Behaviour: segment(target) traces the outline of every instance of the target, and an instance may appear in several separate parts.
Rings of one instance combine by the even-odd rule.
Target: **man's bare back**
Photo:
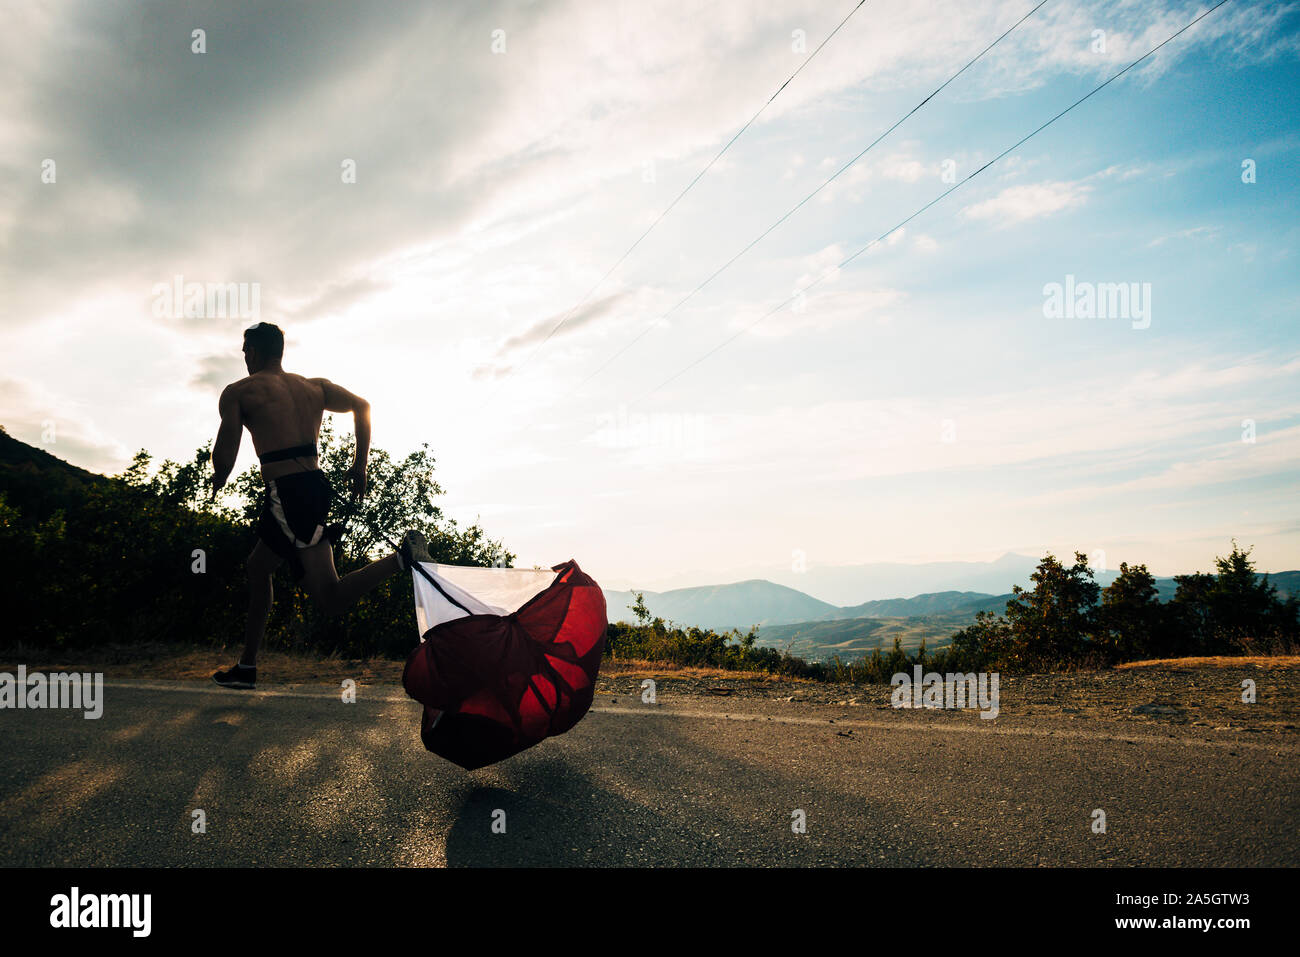
[[[233,383],[229,388],[232,399],[237,402],[243,425],[249,430],[255,450],[260,454],[283,448],[316,443],[325,407],[325,379],[308,379],[295,373],[262,371]]]
[[[308,378],[294,373],[264,370],[233,383],[223,392],[221,406],[223,426],[229,414],[247,428],[259,456],[282,449],[315,444],[325,411],[363,413],[369,408],[363,399],[324,378]],[[295,457],[291,460],[267,463],[262,466],[263,477],[268,479],[319,467],[315,455]]]
[[[243,658],[232,669],[213,675],[220,685],[239,688],[253,688],[257,650],[265,630],[273,595],[271,575],[287,559],[294,575],[327,613],[338,614],[394,573],[410,568],[412,561],[430,561],[423,535],[409,530],[399,551],[340,578],[334,568],[332,543],[326,524],[333,496],[329,481],[319,467],[316,443],[324,411],[353,413],[356,445],[354,462],[349,472],[350,491],[355,501],[363,496],[370,439],[370,407],[367,401],[324,378],[308,378],[282,370],[283,333],[277,326],[261,323],[245,332],[244,356],[249,375],[224,388],[219,401],[220,425],[213,449],[213,497],[226,483],[236,461],[244,427],[248,429],[260,459],[265,489],[262,510],[256,528],[258,540],[248,560],[250,599]]]

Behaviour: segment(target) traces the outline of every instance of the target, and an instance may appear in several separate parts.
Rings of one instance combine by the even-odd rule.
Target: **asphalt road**
[[[392,686],[362,688],[354,705],[321,687],[242,693],[188,682],[118,682],[106,684],[104,717],[89,721],[74,711],[0,711],[0,859],[6,865],[114,866],[557,865],[711,866],[1296,865],[1300,862],[1300,745],[1295,734],[1225,735],[1173,726],[1142,732],[1126,726],[1001,715],[993,722],[968,714],[870,710],[796,703],[661,696],[657,706],[606,695],[575,729],[496,766],[469,773],[424,751],[418,739],[419,706]],[[1093,833],[1094,809],[1106,814],[1106,834]],[[205,812],[206,833],[192,830],[195,809]],[[792,830],[796,809],[806,815],[806,834]]]

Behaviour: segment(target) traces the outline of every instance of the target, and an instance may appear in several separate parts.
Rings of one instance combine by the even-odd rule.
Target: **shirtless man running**
[[[245,330],[243,350],[248,376],[226,387],[219,400],[220,428],[212,450],[213,496],[224,486],[235,463],[244,427],[250,432],[266,486],[261,514],[256,529],[258,539],[248,559],[249,603],[244,652],[233,668],[213,674],[216,683],[233,688],[254,688],[257,651],[265,631],[273,599],[272,573],[286,559],[294,576],[326,614],[339,614],[390,576],[411,567],[412,561],[432,562],[423,535],[408,530],[399,550],[340,579],[334,567],[332,544],[325,531],[331,496],[330,486],[318,464],[316,442],[324,411],[353,413],[356,448],[354,463],[349,472],[350,494],[355,501],[364,495],[370,436],[369,402],[324,378],[308,378],[282,370],[283,332],[277,326],[264,322]]]

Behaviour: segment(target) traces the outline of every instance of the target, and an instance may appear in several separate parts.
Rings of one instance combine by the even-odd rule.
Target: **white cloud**
[[[909,183],[914,183],[919,181],[927,175],[935,175],[935,171],[913,158],[894,155],[885,159],[877,167],[881,176],[886,179]]]
[[[1074,382],[1067,392],[1058,387],[1004,390],[942,396],[917,394],[866,400],[838,400],[731,416],[716,427],[711,442],[720,466],[740,471],[766,469],[799,473],[806,480],[849,481],[896,476],[1003,470],[1032,465],[1065,467],[1075,483],[1053,491],[1062,501],[1094,496],[1107,487],[1086,482],[1088,473],[1141,470],[1142,476],[1115,480],[1117,486],[1138,482],[1140,487],[1190,486],[1210,475],[1266,475],[1284,465],[1289,454],[1294,468],[1300,468],[1300,426],[1275,430],[1239,457],[1242,407],[1262,424],[1300,415],[1300,360],[1258,356],[1218,365],[1197,363],[1140,374],[1118,385],[1108,376]],[[1193,464],[1170,467],[1171,475],[1183,469],[1181,477],[1156,478],[1163,471],[1151,452],[1154,443]],[[1244,389],[1266,383],[1290,399],[1235,399]],[[861,322],[866,316],[868,294],[845,295],[844,312]],[[944,420],[953,421],[956,441],[944,442],[941,436]],[[1231,465],[1212,464],[1216,457],[1232,456]],[[1222,436],[1213,442],[1202,441],[1206,433]],[[888,291],[879,291],[885,305],[891,301]]]
[[[1152,491],[1209,490],[1216,484],[1287,474],[1296,474],[1300,467],[1300,425],[1274,430],[1266,430],[1250,444],[1241,441],[1236,429],[1229,427],[1224,429],[1224,438],[1219,442],[1196,445],[1167,465],[1150,468],[1147,473],[1131,479],[1103,484],[1086,484],[1063,490],[1055,490],[1034,496],[1029,500],[1037,504],[1073,503]]]
[[[752,327],[749,333],[759,339],[773,339],[799,336],[812,331],[820,332],[844,325],[886,324],[893,320],[895,310],[903,303],[906,297],[902,291],[893,288],[872,286],[842,291],[832,290],[823,284],[808,292],[805,299],[787,305],[783,311]],[[747,316],[733,321],[733,329],[746,326],[753,321],[753,317]]]
[[[85,403],[71,400],[34,382],[10,378],[0,380],[0,404],[5,410],[5,419],[0,423],[12,437],[79,466],[94,471],[115,471],[123,466],[129,458],[129,451],[101,427]]]
[[[1216,239],[1221,232],[1222,227],[1216,226],[1201,225],[1180,230],[1155,238],[1148,243],[1148,247],[1157,247],[1172,239]]]
[[[93,3],[47,3],[15,11],[0,43],[0,349],[30,382],[50,383],[51,394],[9,392],[11,417],[30,436],[52,405],[72,424],[59,435],[83,443],[82,465],[114,465],[136,444],[186,453],[212,434],[212,388],[238,371],[238,324],[160,324],[144,314],[151,284],[177,274],[261,282],[264,308],[286,317],[294,363],[362,390],[376,405],[376,440],[396,450],[430,438],[480,501],[518,502],[522,483],[541,499],[630,451],[583,458],[558,442],[537,453],[521,438],[501,460],[481,436],[493,424],[481,409],[494,384],[470,379],[512,336],[532,343],[573,305],[802,60],[789,49],[792,26],[806,28],[811,47],[843,16],[820,2],[599,4],[581,1],[505,6],[398,6],[382,17],[348,0],[318,0],[306,13],[276,5],[163,5],[147,16]],[[496,418],[549,402],[681,295],[1024,13],[1027,3],[875,2],[864,6],[592,300],[648,288],[636,303],[575,323],[505,389]],[[623,360],[604,382],[615,396],[642,372],[661,377],[794,290],[788,276],[811,280],[940,189],[939,162],[951,154],[963,176],[1001,144],[1008,129],[943,142],[954,127],[920,125],[934,113],[1062,80],[1095,82],[1173,31],[1199,9],[1196,0],[1048,5],[807,208],[721,282]],[[1013,378],[948,408],[943,341],[918,335],[918,394],[888,403],[828,404],[732,422],[701,463],[735,477],[785,476],[789,461],[826,463],[825,474],[867,479],[964,467],[984,471],[1075,455],[1079,470],[1136,457],[1145,427],[1190,444],[1189,429],[1216,415],[1204,397],[1217,388],[1252,389],[1261,367],[1182,369],[1139,381],[1148,406],[1132,396],[1084,408]],[[782,359],[811,377],[867,351],[862,338],[903,339],[918,306],[958,270],[957,255],[921,262],[922,278],[875,273],[959,242],[937,216],[913,224],[933,234],[895,233],[868,270],[819,283],[800,313],[772,316],[753,335],[781,339]],[[968,249],[998,226],[1066,212],[1148,170],[1136,161],[1067,183],[1069,154],[1010,156],[989,179],[1003,191],[966,207]],[[1283,7],[1227,6],[1165,49],[1140,72],[1143,84],[1191,53],[1213,64],[1261,61],[1296,47]],[[226,42],[198,68],[184,41],[196,16],[219,25]],[[426,409],[410,397],[414,381],[456,399],[431,436]],[[677,494],[625,471],[605,484],[654,503]],[[896,454],[873,456],[846,450],[837,415]],[[930,439],[937,419],[957,415],[963,442],[940,449]],[[720,377],[719,386],[745,399],[785,383]],[[60,185],[44,188],[34,174],[45,154],[60,159]],[[686,489],[685,523],[712,509],[701,489]],[[1119,102],[1095,110],[1137,108],[1129,77],[1110,89]],[[355,187],[338,181],[343,157],[359,163]],[[490,29],[507,30],[508,52],[489,52]],[[1104,55],[1088,49],[1095,28],[1108,31]],[[1191,147],[1157,167],[1171,176]],[[641,181],[645,161],[655,161],[657,182]],[[1089,387],[1108,397],[1114,383],[1097,379]],[[1259,258],[1280,245],[1261,234]],[[603,529],[585,547],[613,540]]]
[[[1005,188],[993,197],[964,207],[960,213],[966,218],[987,221],[998,227],[1007,227],[1081,206],[1085,203],[1092,187],[1076,182],[1044,182]]]

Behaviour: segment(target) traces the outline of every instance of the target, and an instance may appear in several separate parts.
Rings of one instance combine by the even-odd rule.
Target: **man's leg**
[[[298,550],[304,569],[303,586],[326,614],[337,615],[347,610],[363,596],[388,578],[402,570],[401,564],[396,554],[373,562],[362,568],[352,572],[340,579],[334,566],[332,548],[327,540],[315,546]]]
[[[249,584],[249,602],[245,636],[245,649],[239,661],[229,669],[215,673],[213,677],[217,684],[229,688],[251,689],[255,687],[257,651],[264,634],[272,602],[272,575],[283,559],[267,545],[263,539],[259,538],[247,560],[247,568]]]
[[[272,575],[283,559],[260,538],[249,556],[247,566],[249,582],[249,603],[245,637],[245,648],[239,664],[254,668],[260,643],[264,636],[273,600]]]

